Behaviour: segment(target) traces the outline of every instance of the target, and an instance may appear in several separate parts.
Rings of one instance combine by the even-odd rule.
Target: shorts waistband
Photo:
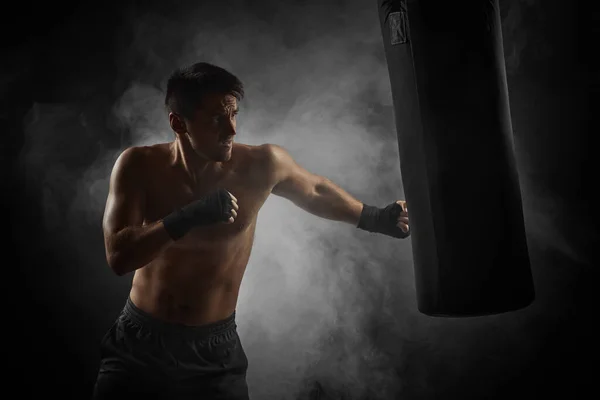
[[[208,337],[225,333],[236,328],[235,317],[236,313],[235,311],[228,317],[222,320],[207,324],[195,326],[192,326],[178,323],[166,322],[158,319],[140,309],[132,302],[130,297],[128,297],[122,313],[131,320],[154,331],[157,331],[162,333],[182,335],[189,337]]]

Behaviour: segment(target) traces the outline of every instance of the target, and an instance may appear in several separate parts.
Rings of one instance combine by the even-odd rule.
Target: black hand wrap
[[[379,233],[398,238],[404,239],[410,235],[410,230],[405,232],[397,226],[398,220],[403,207],[396,203],[393,203],[384,208],[378,208],[364,204],[363,207],[357,228],[370,232]]]
[[[231,197],[227,191],[223,189],[218,190],[175,211],[167,216],[163,220],[163,224],[168,234],[173,240],[177,240],[186,234],[192,227],[213,224],[217,222],[225,222],[231,217],[232,201]]]

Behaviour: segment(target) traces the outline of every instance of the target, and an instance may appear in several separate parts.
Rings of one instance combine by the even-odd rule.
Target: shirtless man
[[[235,313],[239,289],[252,248],[258,211],[271,193],[287,198],[308,212],[323,218],[348,223],[360,229],[405,239],[409,234],[408,217],[405,201],[398,201],[382,208],[365,205],[326,178],[312,174],[297,164],[283,148],[272,144],[253,146],[234,143],[239,100],[243,99],[243,86],[239,79],[224,69],[207,63],[198,63],[174,72],[168,82],[166,101],[170,125],[175,134],[174,142],[128,148],[121,153],[113,168],[103,222],[107,262],[119,277],[134,272],[131,291],[122,312],[101,342],[101,362],[94,392],[94,399],[141,398],[146,399],[248,399],[246,376],[248,362],[236,330]]]

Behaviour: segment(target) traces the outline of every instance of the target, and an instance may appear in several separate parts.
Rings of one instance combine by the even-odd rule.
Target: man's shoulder
[[[244,161],[252,163],[260,162],[266,160],[270,155],[271,150],[268,144],[252,145],[247,144],[237,142],[239,143],[234,143],[234,158],[237,154],[237,158]]]
[[[279,145],[268,143],[254,146],[249,146],[247,149],[248,154],[250,154],[253,161],[265,168],[272,171],[280,169],[284,165],[286,164],[291,157],[290,156],[286,149]]]
[[[249,151],[254,154],[254,157],[268,164],[275,162],[275,163],[280,159],[288,154],[286,150],[281,146],[275,144],[269,143],[264,143],[264,144],[253,146],[249,146]]]
[[[159,144],[139,146],[132,146],[124,148],[118,156],[117,161],[121,161],[130,164],[138,164],[150,158],[154,159],[156,158],[163,157],[169,154],[169,143],[159,143]]]
[[[256,151],[260,160],[261,168],[264,177],[268,179],[272,184],[276,184],[287,177],[296,166],[296,164],[293,158],[287,150],[283,146],[270,143],[266,143],[256,147]]]
[[[114,167],[115,170],[127,170],[133,173],[138,172],[142,172],[150,165],[157,165],[159,160],[168,157],[169,151],[169,143],[161,143],[159,144],[144,146],[132,146],[124,148],[118,155]]]

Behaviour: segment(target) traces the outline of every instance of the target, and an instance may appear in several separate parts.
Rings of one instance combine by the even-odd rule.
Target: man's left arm
[[[380,233],[399,238],[404,238],[410,235],[408,213],[405,201],[397,201],[384,208],[379,208],[367,205],[356,199],[340,187],[325,177],[314,174],[297,164],[287,151],[279,146],[270,144],[265,146],[269,163],[269,167],[273,185],[271,193],[288,199],[301,208],[310,213],[319,217],[351,224],[356,227],[367,231]]]

